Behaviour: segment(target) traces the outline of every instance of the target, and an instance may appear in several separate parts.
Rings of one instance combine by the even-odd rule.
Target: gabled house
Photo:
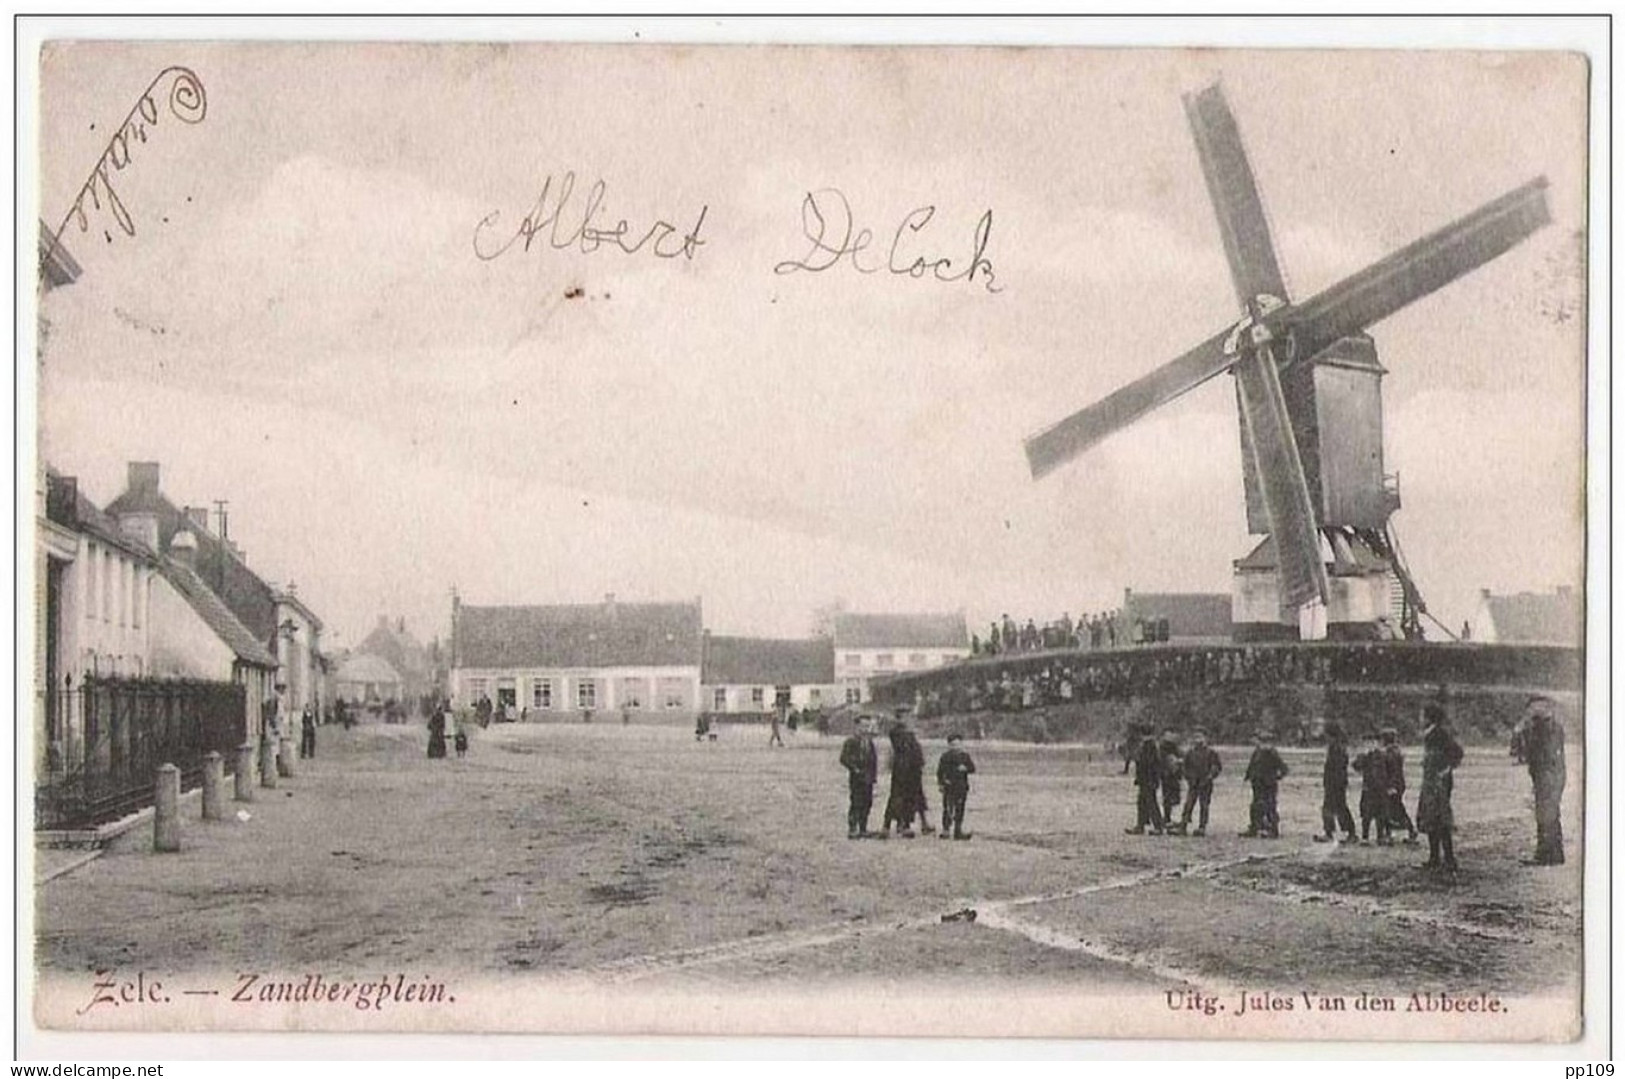
[[[1482,592],[1470,624],[1472,641],[1487,643],[1556,645],[1576,648],[1583,643],[1584,629],[1581,596],[1571,588],[1561,587],[1550,593],[1521,592],[1514,594],[1496,595],[1486,588]]]
[[[1230,643],[1232,636],[1232,596],[1224,593],[1149,593],[1125,589],[1122,611],[1124,623],[1130,627],[1142,625],[1140,643]]]
[[[834,644],[829,638],[775,639],[715,635],[705,631],[702,667],[702,710],[717,713],[762,713],[791,708],[820,709],[840,704],[834,673]]]
[[[273,687],[278,707],[294,718],[307,706],[320,715],[322,705],[321,620],[298,595],[292,582],[284,588],[274,587],[249,568],[242,550],[232,541],[209,530],[206,508],[175,505],[161,490],[161,466],[155,462],[129,462],[126,490],[110,503],[106,512],[118,520],[120,529],[152,550],[168,552],[177,534],[188,531],[197,545],[189,568],[256,640],[277,658]]]
[[[948,613],[842,613],[835,616],[833,634],[836,674],[846,703],[861,703],[870,701],[872,679],[907,671],[928,669],[968,658],[971,650],[964,612]]]
[[[454,598],[449,690],[455,707],[475,708],[482,698],[512,714],[529,713],[533,718],[607,712],[693,714],[699,705],[702,652],[701,603],[621,603],[610,593],[602,603],[523,606],[472,606]]]

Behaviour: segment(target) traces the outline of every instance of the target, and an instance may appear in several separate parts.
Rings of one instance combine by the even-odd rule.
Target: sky
[[[230,500],[230,532],[262,576],[296,584],[340,645],[357,643],[381,613],[403,617],[422,639],[446,632],[452,587],[470,604],[701,599],[714,632],[792,636],[810,630],[814,609],[965,610],[974,629],[1003,612],[1042,620],[1120,604],[1123,591],[1228,591],[1231,561],[1248,552],[1234,393],[1223,376],[1160,409],[1040,482],[1029,478],[1021,440],[1235,322],[1234,294],[1179,96],[1220,79],[1242,130],[1292,296],[1300,300],[1536,175],[1548,176],[1554,223],[1505,256],[1370,329],[1384,366],[1386,468],[1402,477],[1396,530],[1433,612],[1459,626],[1481,590],[1541,590],[1582,581],[1584,64],[1565,54],[485,45],[120,44],[48,44],[41,58],[39,216],[54,230],[146,86],[171,64],[193,70],[207,93],[204,120],[185,125],[167,109],[173,75],[153,90],[157,120],[111,178],[136,234],[93,205],[62,234],[83,276],[46,296],[38,410],[41,455],[103,505],[122,491],[127,460],[160,461],[166,493],[179,504]],[[807,199],[838,232],[837,190],[873,246],[818,273],[786,267],[812,258]],[[634,252],[569,240],[599,180],[600,227],[628,221],[627,246],[661,220],[674,229]],[[898,235],[903,259],[987,260],[974,281],[872,272]],[[490,259],[537,205],[556,206],[569,174],[557,248],[546,229]]]

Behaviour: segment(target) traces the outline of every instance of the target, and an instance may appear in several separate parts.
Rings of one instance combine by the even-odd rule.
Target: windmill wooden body
[[[1261,638],[1375,637],[1388,613],[1391,586],[1402,594],[1406,635],[1420,635],[1417,615],[1426,612],[1393,539],[1390,517],[1399,504],[1397,483],[1383,471],[1381,384],[1384,372],[1366,328],[1512,248],[1550,220],[1544,177],[1531,181],[1299,304],[1288,297],[1259,193],[1233,116],[1218,84],[1185,98],[1185,106],[1219,227],[1242,317],[1190,351],[1027,440],[1026,451],[1034,478],[1041,477],[1142,416],[1226,370],[1235,376],[1249,532],[1266,538],[1235,564],[1234,615],[1238,636]]]

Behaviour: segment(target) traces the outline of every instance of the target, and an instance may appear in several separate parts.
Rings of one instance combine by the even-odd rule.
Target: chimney
[[[1488,600],[1491,596],[1491,590],[1487,588],[1480,589],[1481,599]]]
[[[1572,593],[1573,590],[1571,585],[1558,585],[1556,588],[1556,594],[1560,597],[1569,597]]]
[[[127,463],[127,487],[132,494],[156,494],[160,487],[161,470],[158,462],[132,461]]]
[[[208,510],[204,507],[185,506],[184,513],[190,526],[196,530],[206,531],[208,526]]]
[[[404,635],[406,631],[404,616],[402,616],[397,618],[397,634]]]
[[[296,582],[290,580],[287,585],[285,590],[288,596],[297,598],[297,586]]]
[[[617,609],[616,594],[613,592],[606,592],[604,598],[604,605],[609,616],[613,619],[617,614]]]
[[[171,558],[178,563],[195,571],[197,567],[198,542],[194,534],[186,528],[182,528],[172,537],[168,552]]]

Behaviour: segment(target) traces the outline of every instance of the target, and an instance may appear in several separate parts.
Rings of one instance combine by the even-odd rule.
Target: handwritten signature
[[[982,284],[990,294],[1004,291],[996,282],[994,267],[986,255],[993,217],[991,208],[982,213],[973,233],[971,256],[957,263],[953,258],[910,254],[910,247],[936,216],[936,207],[930,204],[909,211],[898,225],[882,261],[871,228],[856,228],[851,205],[843,193],[833,187],[806,193],[801,205],[802,231],[811,246],[801,258],[782,261],[774,265],[775,274],[822,273],[844,263],[864,275],[882,272],[919,279],[929,276],[937,281]]]
[[[136,235],[135,220],[111,182],[109,171],[120,172],[131,165],[131,142],[147,143],[149,128],[158,126],[160,112],[153,95],[161,83],[169,79],[168,110],[173,117],[188,125],[200,124],[207,116],[207,96],[201,80],[187,67],[174,66],[163,69],[149,84],[108,142],[72,203],[67,216],[51,236],[49,245],[41,255],[41,266],[55,252],[70,221],[76,223],[81,233],[89,231],[89,221],[86,200],[97,210],[105,210],[127,237]],[[104,236],[111,242],[111,233],[104,230]]]
[[[675,225],[661,218],[642,232],[623,218],[612,227],[606,227],[599,221],[609,186],[600,178],[589,187],[579,215],[568,210],[578,182],[574,171],[566,171],[555,186],[554,176],[547,175],[534,206],[505,241],[494,247],[481,239],[487,232],[500,232],[501,211],[489,212],[474,228],[473,243],[476,256],[485,261],[495,260],[522,242],[521,251],[528,251],[545,236],[546,246],[559,251],[575,248],[588,255],[607,248],[631,256],[646,250],[658,259],[682,258],[692,261],[705,242],[700,235],[709,207],[702,205],[691,229],[680,234]]]

